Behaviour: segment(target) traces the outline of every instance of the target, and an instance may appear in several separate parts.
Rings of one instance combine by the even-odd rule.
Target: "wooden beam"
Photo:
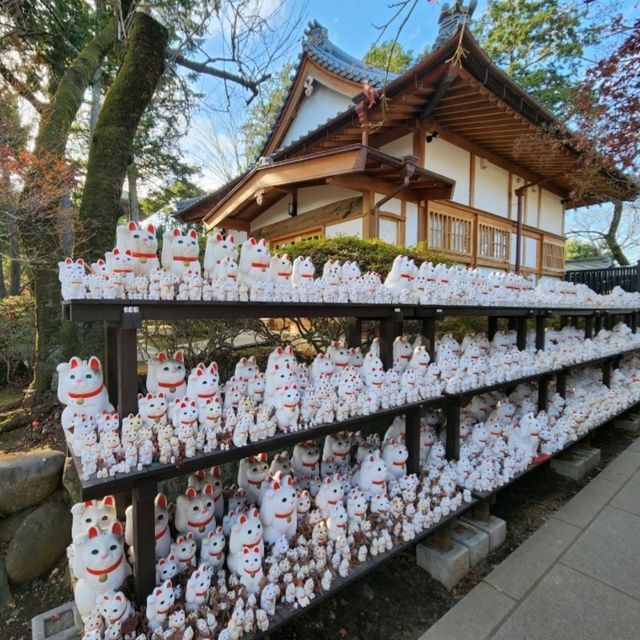
[[[363,234],[363,239],[369,239],[377,237],[376,220],[374,206],[374,191],[367,191],[363,193],[362,202]]]
[[[328,224],[333,224],[360,217],[362,197],[357,196],[319,207],[290,218],[252,230],[253,235],[268,239],[292,235],[307,229],[316,228]]]
[[[419,118],[423,119],[428,118],[448,89],[458,76],[458,68],[454,65],[450,63],[445,73],[438,84],[438,87],[420,114]]]
[[[474,208],[475,197],[476,159],[476,155],[472,152],[469,157],[469,206]]]
[[[413,155],[418,158],[417,165],[421,167],[425,167],[425,152],[426,142],[425,133],[420,126],[415,126],[413,130],[412,151]]]

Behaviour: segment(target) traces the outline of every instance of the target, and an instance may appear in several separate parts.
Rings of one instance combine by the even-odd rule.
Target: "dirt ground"
[[[452,592],[448,592],[417,566],[413,551],[402,553],[385,563],[378,569],[269,636],[270,640],[328,640],[348,638],[352,640],[415,640],[440,618],[487,574],[537,529],[557,510],[582,488],[585,484],[634,440],[634,435],[604,426],[593,437],[591,443],[602,450],[602,461],[589,477],[578,483],[556,476],[546,464],[500,493],[492,512],[508,522],[507,537],[505,544],[471,572]],[[31,637],[30,620],[34,615],[64,603],[72,597],[66,578],[66,559],[62,559],[48,575],[27,585],[13,589],[15,604],[0,611],[0,639],[5,640],[26,640]],[[26,428],[0,438],[0,448],[49,445],[60,447],[60,443],[46,424],[36,427]]]

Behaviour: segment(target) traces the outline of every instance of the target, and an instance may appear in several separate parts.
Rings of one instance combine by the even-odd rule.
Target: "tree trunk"
[[[130,212],[130,220],[136,222],[140,222],[140,211],[137,190],[137,181],[138,175],[136,165],[132,161],[127,170],[128,193]]]
[[[131,161],[131,149],[135,134],[143,112],[151,100],[164,69],[168,33],[164,27],[144,13],[138,13],[130,34],[128,48],[121,67],[105,99],[95,130],[90,152],[76,238],[76,255],[92,262],[113,247],[116,225],[121,212],[122,187]]]
[[[50,202],[43,202],[38,195],[42,187],[42,181],[64,178],[52,175],[60,160],[64,158],[69,131],[83,101],[85,92],[105,56],[117,40],[117,25],[115,18],[88,43],[62,77],[51,101],[42,115],[34,148],[34,156],[40,163],[27,175],[18,210],[18,228],[22,250],[26,258],[36,300],[36,355],[34,365],[34,377],[29,393],[31,402],[37,404],[48,399],[56,364],[69,354],[63,351],[61,341],[60,284],[57,275],[57,263],[63,256],[57,222],[57,213],[59,197]],[[47,175],[46,166],[51,169]]]
[[[19,248],[17,222],[14,216],[8,221],[9,235],[9,253],[11,261],[10,266],[9,295],[15,296],[21,294],[21,285],[20,281],[21,271],[20,253]]]
[[[95,74],[92,82],[91,91],[91,106],[89,120],[89,145],[91,145],[100,110],[101,88],[102,83],[101,82],[102,70],[98,69]]]
[[[5,298],[7,294],[6,283],[5,285],[4,264],[4,260],[2,255],[0,252],[0,299]]]
[[[605,236],[605,242],[612,255],[613,259],[617,261],[620,266],[628,266],[630,263],[617,239],[617,233],[621,220],[623,209],[623,202],[619,200],[614,200],[614,209],[612,219],[608,230]]]

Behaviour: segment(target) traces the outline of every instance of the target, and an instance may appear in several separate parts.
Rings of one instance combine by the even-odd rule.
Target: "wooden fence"
[[[616,286],[620,286],[626,291],[633,292],[640,291],[640,261],[635,265],[620,267],[611,267],[599,269],[565,271],[565,280],[572,282],[585,284],[598,293],[603,294],[607,294]]]

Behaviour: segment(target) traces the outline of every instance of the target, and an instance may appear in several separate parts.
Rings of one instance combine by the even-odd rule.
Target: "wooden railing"
[[[625,291],[640,291],[640,261],[635,265],[620,267],[611,267],[599,269],[581,270],[571,270],[565,272],[565,280],[572,282],[585,284],[598,293],[603,294],[609,293],[614,287],[618,286],[622,287]]]

